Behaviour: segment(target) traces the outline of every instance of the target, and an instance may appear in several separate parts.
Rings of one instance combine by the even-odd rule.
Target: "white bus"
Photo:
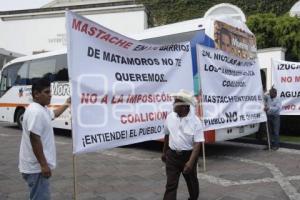
[[[196,53],[196,44],[200,44],[214,48],[218,48],[224,51],[221,47],[221,38],[222,34],[220,30],[225,28],[230,29],[231,34],[236,36],[235,39],[240,36],[241,41],[246,41],[252,44],[253,42],[255,48],[253,52],[247,52],[238,48],[232,48],[232,53],[237,56],[240,56],[237,54],[243,54],[243,58],[257,56],[256,42],[255,37],[248,28],[242,21],[223,16],[221,22],[214,23],[213,26],[209,26],[209,22],[217,20],[210,18],[206,19],[202,18],[166,25],[148,29],[141,33],[133,36],[134,39],[154,44],[167,44],[187,41],[191,41],[193,70],[194,78],[194,93],[199,96],[199,88],[201,76],[198,72]],[[259,124],[250,124],[250,125],[213,130],[205,132],[205,138],[206,142],[213,143],[217,141],[223,141],[238,138],[258,132]],[[219,40],[219,44],[216,44],[216,40]]]
[[[65,101],[66,97],[70,95],[70,90],[68,82],[67,61],[66,51],[60,51],[58,52],[46,53],[18,58],[8,63],[4,67],[1,75],[0,96],[0,113],[1,121],[14,122],[21,126],[22,116],[26,107],[31,102],[31,88],[30,84],[32,79],[47,76],[51,81],[52,93],[53,93],[50,107],[54,107]],[[199,91],[199,74],[197,70],[197,65],[195,57],[195,44],[200,43],[209,46],[214,46],[214,41],[210,36],[205,33],[205,20],[201,18],[152,28],[146,30],[140,34],[131,36],[133,38],[148,43],[167,44],[185,41],[191,41],[193,60],[193,66],[195,91],[196,95]],[[251,134],[257,132],[259,128],[259,124],[252,124],[246,126],[214,130],[205,132],[205,136],[206,142],[211,142],[229,140]],[[57,128],[67,129],[71,129],[70,120],[70,112],[68,109],[61,117],[53,121],[53,126]]]
[[[17,123],[21,129],[22,123],[23,115],[26,108],[32,100],[31,91],[31,84],[34,79],[45,77],[49,78],[51,80],[52,98],[51,103],[48,107],[53,108],[60,104],[62,104],[70,94],[70,89],[68,79],[67,60],[66,51],[59,51],[55,52],[52,52],[22,57],[12,60],[4,66],[1,73],[0,92],[0,120],[3,121]],[[57,128],[67,129],[71,129],[70,118],[70,110],[68,109],[58,118],[53,121],[53,126]]]

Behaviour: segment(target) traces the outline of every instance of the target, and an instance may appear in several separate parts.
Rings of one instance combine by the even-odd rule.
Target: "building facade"
[[[0,47],[5,49],[27,55],[66,48],[65,10],[68,9],[84,16],[104,26],[122,34],[129,36],[134,33],[138,33],[147,28],[147,16],[145,7],[143,5],[135,4],[135,1],[121,0],[56,0],[38,9],[10,11],[0,12]]]

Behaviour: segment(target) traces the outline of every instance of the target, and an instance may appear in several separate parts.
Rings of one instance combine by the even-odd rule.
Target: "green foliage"
[[[278,17],[277,23],[275,27],[274,28],[275,35],[278,40],[278,45],[287,48],[287,54],[286,58],[289,60],[299,61],[300,59],[300,19],[298,18],[287,16],[281,16],[283,17]]]
[[[264,13],[273,13],[276,15],[280,15],[284,14],[290,10],[291,8],[298,0],[209,0],[211,1],[203,0],[136,0],[137,3],[141,3],[145,5],[148,11],[149,17],[149,26],[157,26],[165,24],[172,23],[185,20],[203,17],[206,11],[213,6],[217,4],[224,3],[230,3],[237,6],[248,16],[253,14]]]
[[[277,22],[276,20],[277,18],[274,14],[268,13],[270,14],[261,14],[253,15],[249,16],[247,20],[247,24],[251,31],[255,34],[257,41],[257,45],[259,49],[264,48],[273,47],[277,46],[278,43],[275,37],[274,28]]]
[[[300,19],[295,17],[291,17],[287,15],[279,16],[277,17],[273,14],[259,14],[253,15],[248,17],[247,24],[251,31],[256,35],[258,48],[262,48],[275,47],[281,46],[287,49],[286,56],[286,60],[296,61],[300,61]]]
[[[149,26],[157,26],[191,19],[203,17],[206,11],[214,5],[222,3],[230,3],[237,6],[248,16],[247,23],[250,29],[256,35],[258,48],[276,47],[281,46],[287,48],[286,57],[287,60],[296,61],[300,61],[300,19],[290,17],[286,14],[298,0],[209,0],[211,1],[203,0],[136,0],[136,2],[144,4],[147,9],[148,13]]]

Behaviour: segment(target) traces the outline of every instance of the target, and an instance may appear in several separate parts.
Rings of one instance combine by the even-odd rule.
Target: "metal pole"
[[[267,136],[268,150],[270,151],[271,150],[270,137],[268,123],[268,117],[265,123],[266,127]],[[266,108],[267,101],[266,96],[267,95],[263,94],[264,98],[264,103]],[[267,112],[265,111],[266,116],[267,116]]]
[[[206,162],[205,149],[205,142],[202,142],[202,148],[203,162],[203,172],[207,171],[206,170]]]
[[[74,141],[73,141],[75,137],[73,134],[73,129],[72,116],[72,112],[71,108],[70,108],[71,106],[67,109],[70,109],[70,110],[69,111],[71,115],[70,124],[71,122],[72,140],[72,147],[73,159],[72,158],[73,162],[73,199],[76,200],[77,200],[77,175],[76,158],[76,154],[73,153],[74,151],[74,144],[73,146]]]
[[[267,137],[268,147],[269,152],[271,150],[270,137],[268,125],[268,121],[266,121],[265,125],[266,123],[266,127]]]
[[[73,184],[74,188],[72,189],[74,189],[73,194],[73,199],[76,200],[77,200],[77,179],[76,170],[77,172],[76,163],[76,156],[77,155],[73,154]]]

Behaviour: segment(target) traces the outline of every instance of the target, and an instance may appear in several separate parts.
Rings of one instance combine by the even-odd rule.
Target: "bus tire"
[[[24,116],[25,109],[22,108],[18,110],[16,114],[16,122],[19,128],[22,129],[23,116]]]

